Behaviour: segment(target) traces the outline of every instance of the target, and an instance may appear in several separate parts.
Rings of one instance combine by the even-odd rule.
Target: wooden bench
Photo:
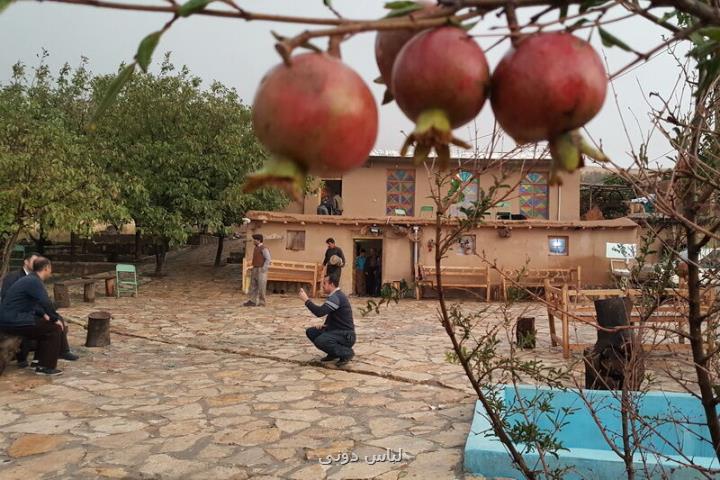
[[[485,300],[490,302],[490,266],[485,266],[469,267],[441,266],[441,280],[443,288],[458,288],[462,289],[477,288],[485,289]],[[422,287],[436,288],[436,266],[418,265],[419,278],[416,281],[416,300],[422,299]]]
[[[275,281],[306,284],[310,285],[310,296],[315,297],[322,280],[323,266],[318,263],[273,260],[269,268],[267,278],[268,281]],[[251,263],[248,259],[244,259],[242,265],[242,286],[243,292],[248,293],[250,286],[250,273],[252,269]]]
[[[652,310],[651,315],[644,315],[638,301],[643,295],[642,290],[636,289],[618,289],[578,290],[570,289],[567,284],[560,287],[552,286],[548,280],[544,286],[551,341],[552,346],[562,345],[564,358],[569,358],[571,351],[581,350],[593,344],[584,342],[572,342],[570,334],[570,324],[597,325],[597,320],[593,300],[623,296],[629,296],[633,300],[633,309],[630,315],[631,324],[638,325],[642,322],[646,324],[656,324],[671,323],[680,331],[687,322],[687,290],[666,289],[664,299]],[[713,304],[715,295],[713,289],[708,289],[703,295],[702,312],[706,312]],[[680,337],[678,343],[661,345],[669,351],[688,349],[689,345],[685,344],[684,337]],[[650,350],[661,347],[654,343],[642,343],[644,350]],[[560,317],[562,332],[558,335],[555,326],[555,317]]]
[[[105,290],[105,295],[108,297],[114,297],[116,293],[116,274],[113,272],[112,274],[108,273],[88,276],[89,279],[93,279],[104,282]]]
[[[581,266],[575,268],[531,269],[524,268],[510,269],[503,269],[502,276],[502,285],[503,299],[507,301],[509,288],[513,287],[522,288],[544,288],[546,280],[553,286],[561,286],[565,284],[572,285],[573,289],[581,289]]]
[[[57,308],[70,308],[70,302],[69,287],[74,286],[83,285],[84,291],[84,302],[90,303],[94,303],[95,299],[95,284],[98,279],[88,278],[69,280],[58,282],[54,284],[54,299]]]
[[[5,334],[0,331],[0,375],[2,375],[7,365],[14,359],[16,354],[20,348],[21,341],[22,341],[21,337]]]

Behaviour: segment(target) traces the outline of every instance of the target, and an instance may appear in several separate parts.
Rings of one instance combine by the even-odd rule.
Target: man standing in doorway
[[[346,261],[343,251],[338,247],[337,247],[333,238],[329,238],[326,240],[327,248],[323,263],[326,269],[325,274],[336,276],[339,285],[341,273],[341,268],[345,265]]]
[[[355,258],[355,294],[359,296],[363,296],[366,294],[365,279],[365,266],[367,258],[365,249],[360,249],[359,255]]]
[[[324,304],[319,306],[310,301],[305,291],[301,288],[298,295],[303,301],[306,307],[317,317],[327,316],[323,325],[319,327],[311,327],[306,330],[306,334],[316,347],[327,354],[321,361],[328,362],[338,360],[336,366],[344,366],[355,356],[352,348],[356,340],[352,311],[350,303],[347,297],[338,287],[339,282],[337,278],[327,274],[323,279],[322,286],[323,290],[328,296]]]
[[[377,265],[377,256],[376,252],[374,248],[370,248],[368,256],[365,263],[365,285],[367,294],[371,296],[375,295],[376,283],[375,279],[376,275]]]
[[[265,306],[266,301],[265,297],[267,281],[267,274],[271,262],[271,258],[269,250],[263,243],[263,235],[259,234],[252,234],[253,244],[255,245],[252,258],[251,282],[249,294],[249,300],[244,303],[243,306]]]

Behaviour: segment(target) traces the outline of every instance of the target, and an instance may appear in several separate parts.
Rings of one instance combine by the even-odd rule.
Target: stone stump
[[[21,341],[21,337],[5,334],[0,331],[0,375],[2,375],[8,363],[11,362],[20,348]]]
[[[516,340],[518,347],[525,349],[534,349],[536,345],[536,337],[537,333],[535,327],[535,317],[519,317],[516,326]]]

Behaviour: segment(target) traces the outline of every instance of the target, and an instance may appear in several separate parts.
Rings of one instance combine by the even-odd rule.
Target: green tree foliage
[[[44,62],[48,54],[43,53],[40,63],[29,76],[25,65],[19,63],[14,66],[10,84],[0,86],[0,241],[3,247],[0,262],[0,276],[6,271],[10,254],[19,236],[24,232],[30,233],[34,230],[90,232],[96,222],[123,218],[125,213],[118,196],[119,192],[112,180],[94,161],[94,147],[84,132],[84,125],[89,111],[90,77],[84,62],[75,70],[66,65],[54,77]]]
[[[191,75],[186,66],[176,70],[167,54],[158,74],[138,73],[120,93],[115,102],[98,120],[94,135],[104,154],[100,156],[104,170],[111,173],[121,185],[121,197],[135,223],[155,247],[157,275],[161,273],[167,251],[171,246],[183,243],[192,231],[205,231],[224,237],[232,224],[238,223],[248,209],[259,208],[270,210],[283,207],[287,202],[286,197],[274,191],[265,190],[252,195],[241,194],[240,187],[246,174],[259,167],[266,156],[252,133],[250,109],[242,103],[233,89],[214,82],[208,90],[203,90],[200,79]],[[115,77],[100,77],[95,81],[94,103],[101,102]]]

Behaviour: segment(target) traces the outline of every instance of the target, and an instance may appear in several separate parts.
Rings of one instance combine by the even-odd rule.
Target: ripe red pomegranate
[[[290,66],[280,64],[267,73],[261,82],[253,103],[253,124],[255,133],[260,141],[270,152],[273,158],[267,162],[264,169],[249,176],[245,186],[246,192],[271,184],[285,190],[295,198],[299,198],[306,174],[343,173],[364,164],[374,145],[378,130],[378,111],[371,92],[358,74],[335,57],[322,53],[308,53],[292,57]]]
[[[379,69],[382,81],[387,87],[383,103],[388,103],[393,100],[393,96],[390,90],[392,69],[396,58],[403,46],[416,35],[419,33],[418,30],[408,29],[402,29],[400,30],[384,30],[377,33],[375,44],[375,52],[376,62]],[[423,18],[442,9],[440,6],[431,3],[427,1],[418,1],[417,3],[422,6],[418,10],[411,12],[408,16],[415,18]]]
[[[449,143],[469,148],[466,143],[452,136],[452,130],[466,124],[478,115],[486,99],[490,75],[485,55],[477,43],[461,28],[447,26],[426,31],[414,37],[401,50],[394,64],[392,75],[392,91],[400,108],[408,118],[416,122],[416,127],[403,146],[401,154],[405,153],[410,145],[416,144],[415,153],[416,162],[424,160],[433,147],[436,151],[443,169],[449,160]]]
[[[599,112],[605,99],[607,84],[607,74],[600,58],[590,44],[568,33],[539,33],[522,38],[517,45],[508,52],[495,69],[492,78],[491,102],[495,117],[504,130],[519,144],[548,140],[555,160],[554,170],[572,171],[582,165],[581,153],[606,158],[601,153],[589,147],[578,133],[569,134],[584,125]],[[553,174],[554,180],[560,180]]]

